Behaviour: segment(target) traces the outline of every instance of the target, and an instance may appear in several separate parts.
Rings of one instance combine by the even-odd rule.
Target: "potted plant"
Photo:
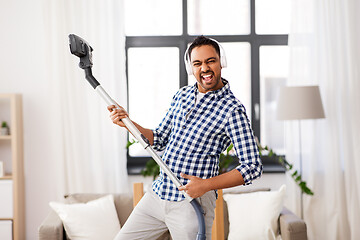
[[[290,172],[291,176],[295,182],[300,188],[302,192],[308,195],[314,195],[313,191],[308,187],[306,183],[302,178],[301,174],[295,169],[294,169],[292,164],[291,164],[286,160],[284,156],[277,155],[272,149],[267,146],[261,146],[258,142],[258,147],[260,156],[266,156],[270,158],[275,159],[284,167],[286,171]]]
[[[295,182],[300,188],[303,193],[310,195],[314,195],[313,191],[309,188],[304,180],[302,180],[302,177],[297,170],[294,169],[293,165],[286,160],[284,156],[277,155],[272,149],[267,146],[262,146],[258,141],[257,143],[258,147],[260,156],[262,159],[266,159],[277,162],[284,167],[285,171],[290,172],[291,176]],[[229,171],[235,167],[238,164],[236,156],[233,149],[233,145],[231,144],[224,153],[220,153],[219,164],[219,174],[221,174]],[[146,164],[145,168],[140,173],[144,176],[152,176],[154,180],[159,174],[160,169],[157,163],[151,158]],[[134,142],[128,142],[127,148],[137,142],[133,141]]]
[[[278,163],[284,167],[285,171],[290,172],[291,176],[295,182],[300,188],[303,193],[310,195],[314,195],[313,191],[309,188],[304,180],[302,180],[302,177],[298,171],[294,169],[293,165],[286,160],[284,156],[278,155],[270,148],[267,146],[262,146],[257,140],[257,145],[259,150],[259,154],[262,160],[267,162]],[[221,174],[226,172],[232,169],[238,164],[237,158],[233,152],[233,145],[231,144],[227,149],[225,153],[220,154],[219,165],[219,173]]]
[[[8,125],[6,121],[2,121],[0,133],[0,135],[9,135],[9,129]]]

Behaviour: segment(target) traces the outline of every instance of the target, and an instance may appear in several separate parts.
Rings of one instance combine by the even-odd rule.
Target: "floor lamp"
[[[325,118],[325,116],[321,99],[319,88],[318,86],[296,86],[292,87],[285,87],[281,88],[279,93],[277,105],[277,120],[298,120],[299,132],[299,155],[300,171],[301,177],[303,172],[302,167],[301,131],[301,120],[310,119],[316,119]],[[301,200],[301,217],[303,220],[303,193],[301,190],[300,202]]]

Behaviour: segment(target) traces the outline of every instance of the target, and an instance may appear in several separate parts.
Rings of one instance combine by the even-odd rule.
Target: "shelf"
[[[7,199],[11,204],[11,208],[7,209],[12,214],[2,215],[1,221],[8,220],[12,221],[12,240],[21,240],[25,239],[25,194],[24,183],[23,160],[23,121],[22,98],[21,94],[0,94],[0,114],[3,120],[8,122],[10,127],[11,133],[10,135],[0,135],[0,152],[2,156],[2,161],[5,161],[7,168],[4,176],[0,178],[1,187],[0,192],[1,198]],[[7,184],[7,182],[11,182],[11,184]],[[2,235],[0,232],[0,240]]]
[[[11,135],[1,135],[0,138],[0,140],[10,140],[11,139]]]
[[[12,175],[6,175],[2,177],[0,177],[0,180],[11,180],[12,179]]]

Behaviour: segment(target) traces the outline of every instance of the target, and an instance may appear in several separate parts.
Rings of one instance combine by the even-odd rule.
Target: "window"
[[[268,145],[282,154],[284,148],[283,123],[276,120],[274,107],[278,87],[286,83],[288,63],[287,37],[289,26],[289,0],[128,0],[124,0],[124,6],[126,10],[125,21],[128,91],[128,110],[132,119],[145,127],[155,128],[161,120],[170,104],[171,98],[180,87],[196,83],[193,76],[188,77],[184,66],[183,55],[188,45],[198,35],[204,35],[215,39],[221,43],[224,48],[228,62],[228,67],[222,70],[222,76],[229,81],[232,91],[243,103],[247,110],[255,135],[260,139],[262,144]],[[150,158],[145,150],[141,149],[140,144],[135,144],[128,150],[128,174],[138,174]]]
[[[128,83],[129,107],[129,115],[134,117],[134,121],[141,123],[142,126],[148,128],[154,128],[160,123],[168,108],[173,96],[179,88],[179,50],[175,47],[145,47],[141,48],[128,48],[128,77],[130,81]],[[129,150],[129,155],[139,157],[148,155],[146,151],[140,144],[134,144]],[[129,139],[134,139],[131,134]]]
[[[125,14],[125,34],[128,36],[157,36],[182,35],[182,0],[174,0],[170,1],[166,0],[124,0]]]
[[[278,154],[285,154],[284,149],[285,144],[284,137],[284,122],[276,119],[276,104],[279,88],[286,85],[286,81],[288,74],[288,63],[289,55],[287,46],[260,46],[260,88],[261,110],[261,117],[260,121],[261,137],[260,142],[269,145]]]
[[[246,35],[250,34],[250,0],[221,0],[223,1],[215,0],[187,0],[188,31],[188,35]]]

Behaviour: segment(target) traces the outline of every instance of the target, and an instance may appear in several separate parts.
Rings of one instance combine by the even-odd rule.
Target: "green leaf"
[[[154,180],[158,176],[160,172],[160,168],[158,164],[155,162],[156,161],[152,159],[148,161],[147,162],[144,169],[142,169],[141,174],[144,176],[152,176]]]
[[[132,142],[128,141],[126,147],[128,150],[130,146],[136,143],[138,143],[134,140],[130,141]]]
[[[257,140],[257,143],[259,151],[259,155],[262,156],[263,156],[263,154],[262,150],[264,150],[268,151],[267,155],[270,157],[276,157],[281,165],[284,166],[286,171],[290,171],[294,168],[293,164],[290,164],[286,159],[281,156],[278,156],[271,148],[267,146],[262,146]],[[304,181],[302,181],[301,176],[296,169],[291,175],[294,180],[300,188],[302,192],[303,192],[309,195],[314,195],[314,194],[311,189],[306,186],[306,182]]]
[[[274,154],[273,150],[271,149],[268,154],[269,157],[272,157]]]
[[[233,144],[230,144],[226,151],[228,156],[229,152],[233,149]]]

